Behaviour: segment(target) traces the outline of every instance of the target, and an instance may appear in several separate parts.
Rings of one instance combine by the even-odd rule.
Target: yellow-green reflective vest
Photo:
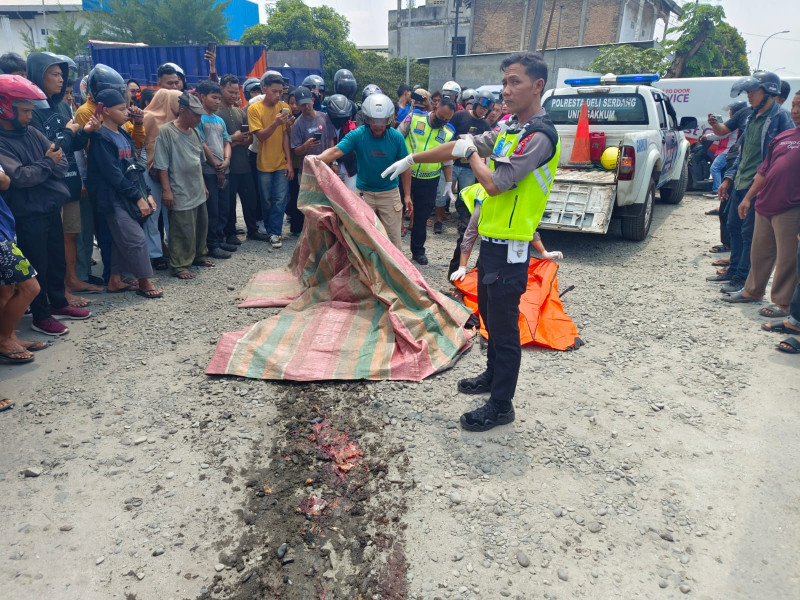
[[[555,129],[548,119],[546,123],[525,127],[519,130],[502,132],[498,136],[492,156],[509,157],[515,152],[520,141],[535,131],[540,131],[555,141],[555,151],[550,160],[527,175],[512,188],[495,196],[490,196],[481,183],[473,184],[460,192],[461,197],[471,214],[477,201],[482,206],[478,220],[478,233],[483,236],[498,239],[522,240],[531,241],[542,217],[553,182],[560,155],[561,145]],[[495,171],[495,164],[493,158],[490,162],[490,170]]]
[[[455,135],[455,128],[448,123],[441,128],[435,129],[430,125],[427,112],[415,109],[411,114],[409,131],[406,137],[406,144],[410,154],[423,152],[437,147],[452,140]],[[411,168],[412,176],[421,179],[433,179],[441,174],[442,163],[421,163]]]

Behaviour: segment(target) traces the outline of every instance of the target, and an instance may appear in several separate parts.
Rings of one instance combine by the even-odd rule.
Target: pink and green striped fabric
[[[306,381],[333,380],[421,380],[451,365],[468,346],[468,335],[462,326],[470,315],[469,310],[431,288],[410,261],[390,241],[372,209],[348,189],[327,166],[312,159],[305,160],[298,205],[305,215],[304,230],[286,270],[257,272],[244,290],[242,308],[284,306],[282,311],[243,330],[223,334],[206,372],[260,379]]]

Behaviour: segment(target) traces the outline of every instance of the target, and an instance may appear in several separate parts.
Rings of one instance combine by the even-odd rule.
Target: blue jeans
[[[268,235],[282,235],[284,214],[288,200],[289,184],[284,169],[272,172],[258,172],[258,180],[261,197],[261,212]]]
[[[146,220],[143,226],[150,258],[155,259],[162,257],[162,248],[161,235],[158,225],[160,215],[163,218],[165,239],[167,238],[169,229],[167,215],[167,210],[162,208],[162,189],[160,183],[152,179],[148,171],[145,171],[144,178],[146,183],[149,188],[157,207],[155,212]]]
[[[712,189],[712,193],[716,194],[721,184],[723,174],[726,168],[726,154],[722,153],[715,158],[710,168],[710,172],[713,182]]]
[[[471,168],[458,165],[457,163],[454,163],[453,168],[453,181],[458,183],[459,190],[462,190],[467,187],[476,183],[476,178]]]
[[[730,257],[730,271],[733,280],[744,282],[747,278],[750,270],[750,256],[755,220],[754,202],[744,220],[739,218],[738,209],[749,188],[742,190],[733,190],[728,201],[728,226],[731,252]]]

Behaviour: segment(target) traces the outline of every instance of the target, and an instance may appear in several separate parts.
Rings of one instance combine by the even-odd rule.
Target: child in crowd
[[[34,359],[32,352],[47,347],[45,342],[20,341],[16,336],[15,327],[32,300],[38,295],[40,289],[36,277],[36,271],[15,244],[15,219],[0,195],[0,362],[11,364],[26,364]],[[10,179],[0,167],[0,190],[7,190],[10,185]],[[0,412],[13,407],[13,401],[4,398],[0,403]]]
[[[170,226],[168,236],[170,270],[172,275],[180,279],[191,279],[197,276],[188,269],[191,265],[213,267],[214,263],[206,258],[207,250],[208,217],[206,203],[208,192],[204,184],[202,165],[204,161],[204,151],[197,128],[206,112],[198,97],[183,92],[178,101],[179,109],[178,119],[160,128],[156,138],[153,168],[157,170],[162,188],[162,203],[167,208]]]
[[[142,224],[156,208],[155,202],[146,187],[142,175],[144,169],[136,164],[135,146],[131,137],[123,127],[128,120],[128,104],[125,97],[117,90],[109,89],[99,92],[97,102],[103,104],[103,126],[93,135],[88,154],[89,184],[97,203],[97,209],[104,217],[112,235],[111,272],[108,288],[110,292],[122,291],[135,289],[137,294],[149,299],[160,298],[163,294],[150,280],[153,274]],[[138,284],[126,284],[121,277],[121,273],[132,273],[138,280]]]
[[[221,89],[218,83],[210,81],[200,81],[197,87],[197,92],[205,112],[197,129],[201,140],[205,159],[202,164],[203,179],[208,193],[208,198],[206,203],[208,215],[208,225],[207,244],[209,256],[222,259],[231,258],[231,252],[237,251],[237,245],[226,243],[225,230],[229,211],[228,200],[228,178],[231,153],[231,140],[224,121],[216,113],[222,101]]]

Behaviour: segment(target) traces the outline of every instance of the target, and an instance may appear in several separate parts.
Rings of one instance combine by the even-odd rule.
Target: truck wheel
[[[665,186],[661,188],[660,193],[661,200],[669,204],[679,204],[682,200],[687,189],[689,176],[688,162],[684,162],[678,182],[671,183],[669,187]]]
[[[623,217],[621,222],[622,230],[622,234],[625,239],[636,241],[642,241],[647,237],[652,221],[653,211],[655,200],[655,182],[651,180],[649,184],[644,202],[636,208],[639,209],[637,213]]]

